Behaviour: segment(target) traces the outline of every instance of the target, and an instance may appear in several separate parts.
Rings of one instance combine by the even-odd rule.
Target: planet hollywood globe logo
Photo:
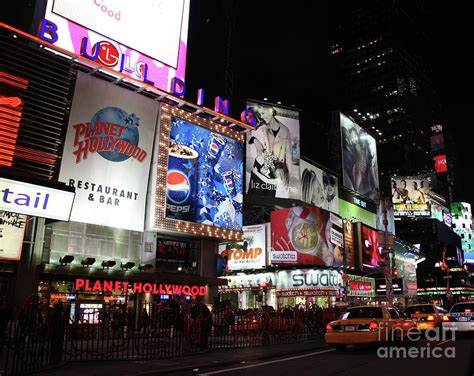
[[[88,158],[89,153],[97,153],[105,159],[114,162],[121,162],[131,158],[141,162],[146,158],[147,152],[138,146],[139,142],[139,117],[133,113],[130,114],[121,108],[113,107],[105,107],[96,112],[92,117],[90,122],[86,123],[77,124],[72,127],[75,129],[74,146],[76,150],[72,151],[76,158],[76,164]]]

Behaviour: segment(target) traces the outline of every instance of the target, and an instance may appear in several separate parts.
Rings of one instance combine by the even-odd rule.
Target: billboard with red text
[[[78,72],[61,167],[59,180],[77,189],[70,220],[79,222],[139,231],[144,230],[145,204],[149,171],[152,154],[153,142],[159,107],[157,102],[97,78]]]

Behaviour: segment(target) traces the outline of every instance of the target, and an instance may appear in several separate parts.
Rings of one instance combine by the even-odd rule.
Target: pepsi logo
[[[166,194],[168,198],[172,203],[177,204],[181,204],[185,202],[188,198],[191,190],[189,178],[182,172],[177,170],[169,170],[167,176],[167,189]]]
[[[217,156],[218,152],[219,152],[219,148],[217,144],[215,142],[211,142],[209,146],[209,149],[210,155],[214,157]]]

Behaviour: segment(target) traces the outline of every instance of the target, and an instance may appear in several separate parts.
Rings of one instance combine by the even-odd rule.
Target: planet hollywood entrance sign
[[[207,286],[190,285],[167,284],[156,282],[135,282],[112,280],[99,280],[91,281],[90,279],[82,278],[77,278],[75,284],[76,291],[101,292],[126,292],[131,288],[134,293],[149,293],[162,295],[163,294],[174,295],[203,296],[207,294]]]

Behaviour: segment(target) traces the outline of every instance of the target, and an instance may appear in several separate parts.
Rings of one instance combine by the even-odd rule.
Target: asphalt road
[[[191,372],[172,374],[177,376],[194,375],[242,376],[246,375],[293,376],[323,376],[327,375],[350,376],[374,375],[381,376],[409,376],[413,375],[426,376],[434,376],[438,375],[449,376],[474,376],[474,338],[472,336],[458,338],[454,341],[420,341],[416,343],[406,343],[389,347],[371,347],[363,346],[351,347],[341,353],[330,347],[312,352],[293,355],[283,358],[265,360],[240,364],[222,368],[195,370]]]

